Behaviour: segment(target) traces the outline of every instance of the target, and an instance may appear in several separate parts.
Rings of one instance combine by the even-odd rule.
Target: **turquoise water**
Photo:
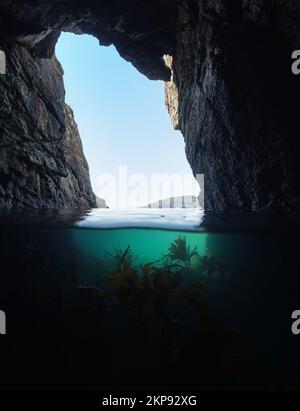
[[[97,282],[97,278],[103,277],[100,267],[107,262],[110,266],[113,262],[110,257],[110,254],[115,252],[115,250],[125,250],[129,245],[134,256],[134,266],[138,267],[144,264],[154,262],[161,259],[168,254],[171,243],[181,236],[185,238],[188,245],[191,249],[197,248],[199,255],[206,255],[206,248],[207,234],[202,234],[189,232],[156,230],[146,229],[131,229],[93,230],[72,230],[72,238],[74,245],[78,250],[76,258],[76,267],[82,284],[89,285],[93,285],[93,281]],[[89,280],[89,269],[93,269],[93,264],[95,268],[93,279]]]
[[[204,255],[206,251],[207,234],[200,235],[196,233],[177,231],[170,231],[142,229],[116,229],[114,230],[90,231],[88,230],[81,232],[77,230],[72,233],[76,247],[80,248],[80,252],[88,257],[104,259],[108,257],[107,253],[112,251],[117,248],[125,249],[129,244],[137,256],[141,263],[155,261],[162,257],[162,255],[167,254],[170,244],[180,236],[184,236],[189,246],[193,248],[197,247],[199,253]]]
[[[7,318],[7,335],[0,339],[3,372],[0,381],[1,387],[18,388],[171,389],[297,389],[300,373],[298,362],[298,338],[291,333],[291,313],[299,307],[298,219],[291,215],[283,216],[233,214],[229,216],[202,213],[196,210],[174,210],[98,210],[87,212],[56,210],[39,212],[3,213],[0,217],[0,250],[1,264],[0,287],[0,309],[5,311]]]

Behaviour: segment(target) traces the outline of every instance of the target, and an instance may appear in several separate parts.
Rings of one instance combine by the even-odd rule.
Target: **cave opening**
[[[66,103],[72,108],[82,141],[84,153],[88,162],[92,188],[97,197],[97,207],[122,208],[142,207],[151,204],[155,207],[163,205],[161,200],[166,200],[166,205],[171,198],[170,206],[178,207],[193,207],[198,205],[199,186],[193,175],[185,154],[185,143],[181,132],[173,129],[165,104],[164,85],[163,81],[150,81],[130,64],[120,57],[114,46],[106,47],[99,47],[99,43],[95,37],[88,35],[78,35],[63,32],[60,37],[56,46],[56,55],[63,68],[66,94]]]
[[[54,391],[89,392],[84,410],[95,390],[99,402],[103,393],[123,392],[139,399],[143,392],[195,391],[202,403],[206,391],[281,391],[299,389],[300,374],[298,333],[299,295],[299,154],[300,148],[298,118],[300,85],[294,59],[300,48],[300,1],[153,0],[53,0],[11,0],[0,2],[0,246],[1,264],[0,287],[0,333],[7,333],[2,346],[0,390],[51,391],[49,398],[56,402]],[[153,174],[186,175],[193,179],[190,167],[195,175],[205,173],[205,212],[194,210],[128,210],[135,199],[141,207],[171,193],[145,199],[138,195],[138,183],[148,181]],[[97,210],[94,191],[112,208],[125,206],[126,210]],[[119,177],[119,167],[127,172],[125,184]],[[67,394],[68,407],[73,398],[78,405],[78,396]],[[170,118],[184,137],[172,130]],[[164,104],[163,84],[165,80],[167,111]],[[208,402],[222,397],[207,395]],[[17,396],[24,406],[24,395]],[[90,169],[83,153],[81,138]],[[61,65],[54,56],[55,47]]]

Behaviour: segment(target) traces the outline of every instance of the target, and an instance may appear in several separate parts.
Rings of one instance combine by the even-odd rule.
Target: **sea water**
[[[299,218],[293,215],[221,214],[205,214],[197,210],[94,210],[86,212],[59,210],[2,212],[0,216],[0,253],[1,257],[0,308],[6,315],[6,336],[0,336],[1,353],[1,388],[62,388],[121,389],[206,389],[297,388],[299,383],[299,338],[291,332],[292,312],[300,308],[298,241],[296,235]]]

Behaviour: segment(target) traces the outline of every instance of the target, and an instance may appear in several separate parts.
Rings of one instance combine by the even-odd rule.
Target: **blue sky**
[[[113,175],[117,178],[120,166],[127,166],[129,175],[139,173],[145,175],[148,179],[154,173],[180,174],[182,175],[191,174],[191,170],[185,156],[185,148],[182,134],[178,131],[174,131],[164,103],[164,83],[160,81],[151,81],[137,71],[132,65],[121,58],[114,47],[100,47],[97,39],[86,35],[78,36],[63,32],[56,47],[56,54],[63,67],[66,92],[66,101],[73,109],[82,139],[85,154],[89,164],[93,189],[98,196],[103,197],[108,201],[110,206],[117,206],[113,196],[108,199],[109,195],[99,183],[99,176],[105,174]],[[194,193],[188,192],[181,192],[169,193],[174,195],[189,194],[197,194],[195,188]],[[151,201],[159,200],[153,195]]]

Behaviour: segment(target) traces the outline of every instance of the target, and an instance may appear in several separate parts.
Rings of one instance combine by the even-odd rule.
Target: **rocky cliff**
[[[291,73],[292,51],[300,48],[300,3],[296,1],[209,1],[181,1],[178,8],[177,44],[173,59],[167,59],[168,66],[172,68],[172,80],[166,85],[167,105],[175,127],[181,130],[185,138],[187,158],[195,174],[200,173],[205,175],[205,197],[206,209],[218,210],[237,209],[257,210],[300,209],[299,182],[299,130],[297,124],[299,114],[300,78]]]
[[[7,60],[7,74],[0,76],[0,145],[1,149],[0,170],[0,207],[95,207],[95,198],[91,187],[88,166],[84,156],[79,134],[70,108],[65,105],[65,92],[63,82],[63,70],[55,57],[47,59],[36,59],[25,46],[17,44],[6,44],[4,48]]]
[[[300,3],[296,0],[236,0],[120,0],[86,1],[6,0],[0,2],[0,45],[13,44],[12,60],[17,62],[20,77],[26,73],[27,95],[36,83],[41,65],[49,65],[54,52],[56,42],[61,30],[95,35],[103,46],[114,44],[121,55],[149,78],[167,81],[166,100],[175,127],[182,131],[186,144],[187,157],[195,174],[204,173],[206,182],[205,193],[206,208],[215,210],[238,209],[249,210],[300,209],[298,157],[299,145],[297,118],[298,114],[299,77],[291,75],[291,55],[293,50],[300,49]],[[53,175],[67,178],[66,167],[53,152],[54,138],[62,125],[64,116],[63,102],[54,108],[51,104],[51,94],[40,107],[32,100],[14,98],[6,108],[6,117],[1,116],[2,138],[4,142],[4,164],[14,164],[15,150],[23,161],[14,165],[17,174],[28,164],[36,164],[42,151],[43,162],[50,170],[42,184],[49,189],[47,204],[67,203],[59,186],[50,184]],[[37,105],[36,116],[42,109],[51,119],[43,145],[34,146],[30,151],[23,141],[24,129],[31,121],[27,111],[33,104]],[[4,203],[10,203],[11,192],[18,183],[13,172],[10,176],[3,172],[2,196]],[[39,192],[33,192],[23,205],[39,204]],[[6,119],[16,130],[8,137],[4,121]],[[11,92],[6,86],[3,96],[4,101]],[[33,120],[38,124],[40,115]],[[34,172],[31,179],[37,178]],[[14,115],[8,115],[14,109]]]
[[[66,130],[64,136],[64,150],[68,172],[68,176],[61,179],[62,190],[66,196],[66,203],[71,204],[73,203],[82,207],[97,206],[96,201],[96,197],[92,190],[90,182],[89,167],[83,152],[82,143],[72,109],[65,103],[65,112]]]

